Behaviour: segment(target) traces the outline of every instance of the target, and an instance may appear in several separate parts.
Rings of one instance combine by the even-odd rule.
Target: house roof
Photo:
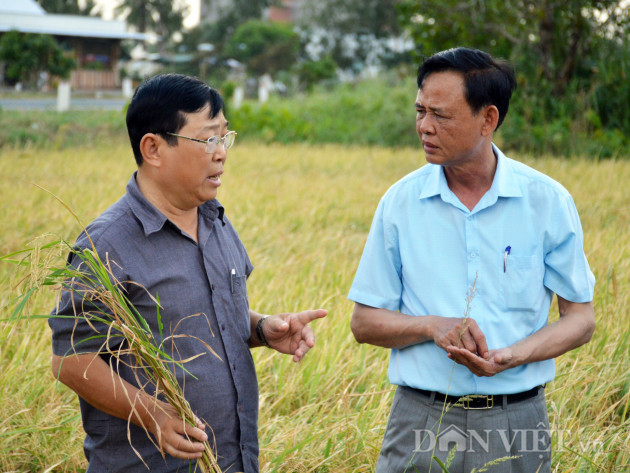
[[[31,14],[42,15],[46,14],[45,10],[36,2],[33,0],[22,0],[18,1],[12,0],[0,0],[0,13],[5,14],[5,13],[24,14]]]
[[[146,35],[142,33],[133,33],[126,31],[126,25],[124,21],[107,21],[100,18],[76,15],[52,14],[47,13],[33,0],[0,0],[0,32],[15,30],[25,33],[37,33],[64,36],[116,39],[131,39],[146,40]]]

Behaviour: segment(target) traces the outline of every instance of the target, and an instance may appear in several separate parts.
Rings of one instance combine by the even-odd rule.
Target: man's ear
[[[486,107],[483,111],[484,122],[482,128],[482,136],[488,136],[492,134],[496,129],[498,123],[499,117],[499,112],[496,106],[492,105]]]
[[[158,135],[153,133],[147,133],[142,138],[140,144],[140,150],[143,157],[143,163],[155,167],[161,167],[162,162],[161,159],[160,150],[161,146],[165,145],[164,139]]]

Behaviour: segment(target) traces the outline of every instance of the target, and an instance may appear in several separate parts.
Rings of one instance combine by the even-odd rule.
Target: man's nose
[[[225,161],[227,157],[227,152],[222,141],[221,143],[218,143],[216,148],[215,148],[213,156],[213,160],[221,161],[225,162]]]
[[[429,134],[433,133],[435,129],[433,119],[431,114],[427,113],[423,118],[419,120],[418,129],[421,133],[425,134]]]

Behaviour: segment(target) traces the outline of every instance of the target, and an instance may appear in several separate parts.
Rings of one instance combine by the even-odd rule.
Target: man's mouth
[[[439,147],[432,143],[427,142],[423,142],[423,149],[424,151],[427,155],[431,154],[431,155],[439,152]]]
[[[430,149],[430,150],[437,149],[437,146],[434,144],[427,141],[422,141],[422,144],[425,150]]]
[[[208,179],[212,180],[213,181],[220,181],[220,177],[223,173],[222,171],[214,175],[208,177]]]

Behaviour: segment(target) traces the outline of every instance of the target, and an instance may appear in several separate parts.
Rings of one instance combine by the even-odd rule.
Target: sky
[[[182,0],[189,6],[189,14],[184,20],[184,26],[187,28],[191,28],[198,24],[200,12],[200,4],[199,0]],[[103,18],[110,20],[114,18],[113,11],[116,6],[120,3],[120,0],[95,0],[95,3],[100,7],[103,12]]]

